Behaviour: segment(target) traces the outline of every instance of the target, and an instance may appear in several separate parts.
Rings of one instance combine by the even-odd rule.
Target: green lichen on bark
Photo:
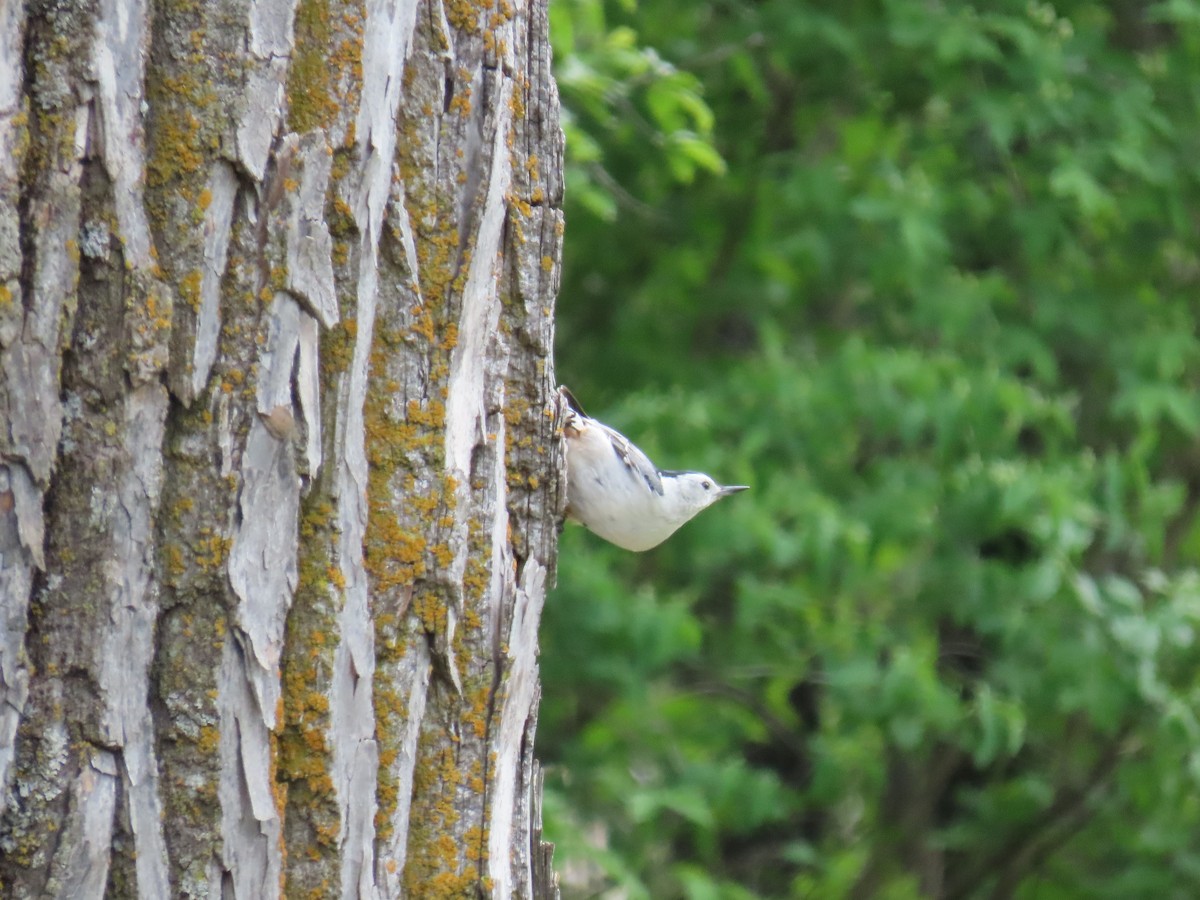
[[[356,560],[342,560],[338,491],[346,488],[338,477],[346,438],[337,421],[359,336],[357,291],[362,233],[347,198],[357,190],[360,148],[356,147],[353,124],[360,101],[364,4],[331,0],[301,0],[296,12],[295,49],[287,83],[287,128],[299,134],[323,128],[333,156],[325,203],[326,222],[334,242],[332,261],[339,322],[320,334],[319,369],[323,468],[315,474],[300,509],[299,582],[288,617],[284,656],[282,661],[283,701],[277,743],[277,801],[283,811],[284,879],[288,896],[322,898],[333,894],[342,877],[341,821],[347,802],[331,779],[338,736],[330,733],[334,665],[338,656],[346,589],[343,572],[354,567]]]
[[[281,664],[283,681],[282,718],[277,740],[277,804],[286,810],[284,840],[287,848],[286,883],[293,896],[320,896],[338,877],[340,866],[338,847],[340,813],[331,776],[332,764],[330,698],[334,661],[339,638],[338,613],[344,601],[345,584],[332,550],[336,542],[336,512],[323,486],[317,484],[301,506],[299,576],[298,587],[288,616],[284,657]]]
[[[255,229],[243,222],[235,222],[221,295],[223,314],[217,356],[208,387],[189,408],[174,404],[167,422],[164,489],[157,540],[163,608],[155,670],[155,689],[163,710],[156,720],[161,757],[165,835],[177,878],[173,885],[180,896],[207,896],[210,861],[221,854],[221,809],[217,796],[222,774],[221,674],[238,602],[229,580],[229,559],[237,524],[242,469],[231,462],[241,457],[256,412],[255,389],[258,351],[266,339],[269,316],[257,297],[261,274],[254,261]]]
[[[134,464],[124,443],[126,364],[134,330],[129,326],[139,307],[118,246],[97,240],[82,265],[75,291],[83,300],[77,315],[64,316],[64,347],[70,347],[60,374],[65,413],[47,519],[46,570],[30,606],[26,652],[33,678],[18,737],[14,769],[16,794],[0,828],[0,883],[14,894],[55,891],[56,832],[70,812],[69,789],[89,765],[94,748],[109,748],[113,742],[104,725],[106,699],[100,688],[102,660],[91,640],[112,622],[117,587],[111,582],[114,517],[121,516],[115,492]],[[107,236],[105,223],[111,219],[111,185],[98,161],[86,163],[74,188],[84,218]]]
[[[158,529],[158,568],[163,588],[154,689],[161,705],[155,724],[161,756],[165,835],[179,896],[197,896],[207,882],[209,864],[221,851],[218,791],[221,773],[219,746],[220,713],[218,679],[233,601],[225,569],[231,542],[228,518],[229,499],[236,496],[236,479],[224,476],[211,463],[217,451],[213,413],[200,403],[189,410],[177,405],[168,421],[165,454],[166,476]]]
[[[336,0],[302,0],[297,7],[295,25],[295,47],[287,84],[288,124],[290,130],[302,134],[319,128],[328,131],[332,143],[349,146],[354,143],[353,118],[346,113],[357,108],[362,85],[362,48],[365,8],[361,2],[340,2]]]
[[[189,401],[194,352],[201,301],[202,272],[213,264],[205,258],[206,219],[213,197],[210,185],[216,168],[235,146],[236,117],[242,103],[247,65],[244,23],[222,4],[177,0],[159,0],[154,10],[145,84],[147,106],[145,203],[161,276],[174,287],[179,300],[172,332],[170,382],[173,390]]]
[[[457,664],[464,672],[460,694],[443,681],[435,683],[418,744],[410,811],[409,855],[404,870],[404,884],[410,896],[455,898],[476,891],[486,880],[488,816],[486,801],[490,765],[489,736],[497,706],[496,673],[491,662],[490,638],[479,611],[486,602],[490,583],[491,539],[483,522],[473,518],[468,522],[468,561],[464,579],[464,614],[454,635],[453,650]]]

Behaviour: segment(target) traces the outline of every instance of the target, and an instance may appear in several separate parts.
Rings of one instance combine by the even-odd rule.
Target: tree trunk
[[[97,0],[89,4],[0,1],[0,698],[0,895],[7,897],[555,897],[539,819],[540,778],[532,754],[538,700],[537,625],[554,564],[562,488],[551,351],[561,240],[562,145],[543,0],[215,0]]]

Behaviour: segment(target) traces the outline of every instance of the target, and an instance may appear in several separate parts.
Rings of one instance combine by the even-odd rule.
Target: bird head
[[[709,475],[699,472],[675,472],[665,471],[660,473],[662,477],[665,491],[670,494],[670,501],[675,505],[683,520],[689,519],[721,498],[748,489],[747,486],[721,486]]]

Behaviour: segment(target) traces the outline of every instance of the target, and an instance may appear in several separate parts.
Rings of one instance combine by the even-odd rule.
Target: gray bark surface
[[[0,0],[0,833],[0,895],[14,898],[557,897],[548,844],[541,841],[540,774],[533,756],[538,700],[537,629],[546,589],[553,581],[563,485],[551,354],[561,244],[562,146],[543,0],[217,0],[102,0],[86,5]]]

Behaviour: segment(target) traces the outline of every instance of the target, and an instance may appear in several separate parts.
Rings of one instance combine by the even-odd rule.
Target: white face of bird
[[[723,497],[745,490],[748,486],[721,486],[711,476],[697,472],[681,472],[673,475],[672,479],[675,483],[675,493],[680,506],[688,512],[689,518]]]

